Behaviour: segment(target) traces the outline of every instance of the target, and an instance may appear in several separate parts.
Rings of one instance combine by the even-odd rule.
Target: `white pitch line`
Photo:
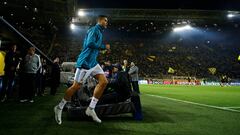
[[[224,108],[230,108],[235,109],[239,109],[240,107],[221,107]]]
[[[174,101],[181,102],[189,104],[191,104],[205,107],[218,109],[221,110],[233,112],[237,112],[240,113],[240,111],[228,108],[221,107],[212,105],[203,104],[194,102],[188,101],[177,99],[166,97],[156,95],[146,94],[146,95],[154,97],[156,97],[160,98]]]

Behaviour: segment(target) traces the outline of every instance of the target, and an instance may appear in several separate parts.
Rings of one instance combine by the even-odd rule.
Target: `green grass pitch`
[[[164,135],[240,135],[240,87],[201,86],[179,86],[157,85],[140,85],[142,106],[144,118],[144,121],[136,121],[132,119],[130,114],[124,115],[120,117],[110,118],[104,118],[102,124],[97,124],[91,121],[71,121],[67,120],[66,113],[63,114],[63,124],[59,126],[55,123],[53,115],[53,107],[62,99],[65,87],[64,86],[60,87],[57,95],[53,96],[47,95],[41,98],[37,97],[34,103],[19,103],[15,101],[10,101],[6,103],[0,103],[0,135],[84,135],[88,134],[95,135]],[[219,107],[219,109],[213,107]]]

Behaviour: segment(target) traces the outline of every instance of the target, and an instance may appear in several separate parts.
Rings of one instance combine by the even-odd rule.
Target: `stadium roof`
[[[109,16],[111,25],[122,25],[122,23],[131,23],[145,21],[153,21],[158,22],[158,25],[163,25],[176,23],[185,21],[186,22],[196,23],[200,25],[204,26],[208,24],[219,24],[226,23],[228,13],[234,12],[235,14],[239,14],[239,11],[233,11],[239,4],[235,4],[238,2],[233,2],[229,1],[224,3],[221,0],[217,2],[213,0],[208,2],[202,1],[198,1],[190,2],[183,0],[181,2],[172,0],[158,2],[150,1],[144,3],[139,1],[133,5],[130,3],[124,0],[120,2],[103,0],[99,1],[95,1],[91,0],[87,1],[77,0],[30,0],[6,0],[0,3],[0,16],[2,16],[15,27],[30,30],[36,29],[51,32],[55,31],[62,27],[68,27],[71,22],[79,23],[87,25],[92,25],[95,21],[95,17],[100,14],[104,14]],[[81,17],[77,16],[77,13],[80,8],[82,10],[88,14],[86,17]],[[226,10],[228,9],[233,9],[230,11]],[[206,10],[210,8],[213,10]],[[154,9],[148,9],[150,8],[156,8]]]
[[[239,10],[240,8],[240,1],[236,0],[205,0],[193,0],[195,1],[187,0],[159,0],[135,1],[131,0],[131,2],[128,0],[115,1],[111,0],[76,0],[77,2],[78,7],[83,8],[114,8],[137,9],[185,9],[189,9],[208,10]]]
[[[110,16],[112,20],[154,20],[170,21],[179,19],[204,20],[220,20],[226,16],[228,10],[235,10],[239,9],[240,3],[232,1],[218,1],[214,0],[208,1],[198,1],[191,2],[184,0],[179,0],[157,1],[150,0],[143,2],[139,1],[133,2],[124,1],[124,0],[120,2],[103,0],[99,1],[89,0],[90,1],[76,0],[30,0],[32,1],[26,0],[6,0],[0,3],[0,16],[2,16],[10,22],[12,22],[18,25],[30,25],[34,27],[39,27],[45,25],[53,27],[58,27],[67,24],[71,21],[72,17],[76,16],[76,12],[80,9],[84,9],[88,12],[94,13],[95,16],[99,14],[106,14]]]
[[[80,9],[83,11],[87,13],[86,17],[90,18],[92,16],[96,16],[100,14],[104,14],[105,15],[110,16],[111,20],[114,21],[122,21],[126,20],[131,21],[146,20],[167,21],[181,20],[185,20],[212,21],[210,20],[217,21],[226,19],[226,15],[230,12],[234,12],[238,14],[240,14],[236,11],[221,11],[213,10],[215,11],[207,10],[193,10],[187,9],[189,10],[183,9],[185,10],[179,9],[108,9],[96,8],[94,9]],[[79,21],[85,21],[84,17],[80,17]]]

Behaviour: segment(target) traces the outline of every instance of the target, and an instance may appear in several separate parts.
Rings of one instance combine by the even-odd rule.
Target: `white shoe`
[[[62,121],[61,116],[62,118],[62,109],[59,108],[58,105],[54,107],[55,119],[58,124],[61,125]]]
[[[94,121],[98,123],[101,123],[101,121],[96,114],[94,109],[91,109],[88,107],[85,112],[87,116],[91,116]]]
[[[19,101],[22,103],[23,103],[29,100],[25,99],[23,99]]]
[[[1,102],[5,102],[7,100],[7,96],[5,95],[1,101]]]
[[[33,103],[34,103],[34,100],[31,100],[28,102]]]

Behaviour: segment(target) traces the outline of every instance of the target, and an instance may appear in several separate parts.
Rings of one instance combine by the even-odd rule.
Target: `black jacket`
[[[60,67],[58,63],[53,63],[52,68],[51,75],[52,85],[59,85],[60,83]]]
[[[16,53],[11,51],[10,51],[6,54],[5,59],[5,68],[4,69],[5,73],[9,73],[10,72],[15,73],[17,65],[18,65],[19,61],[19,59]]]

